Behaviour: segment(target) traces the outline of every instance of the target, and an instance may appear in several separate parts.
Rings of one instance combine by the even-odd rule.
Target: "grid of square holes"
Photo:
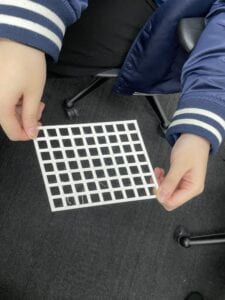
[[[131,121],[111,122],[60,126],[41,126],[38,137],[34,142],[43,177],[49,199],[51,210],[55,211],[124,202],[155,198],[155,196],[152,192],[152,188],[157,187],[157,182],[136,120]]]

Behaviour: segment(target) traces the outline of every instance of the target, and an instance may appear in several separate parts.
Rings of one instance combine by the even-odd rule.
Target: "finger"
[[[42,116],[42,114],[45,108],[45,103],[41,102],[39,107],[38,116],[38,120],[40,120]]]
[[[162,168],[158,168],[158,167],[154,169],[154,175],[155,173],[156,180],[158,184],[159,187],[161,183],[164,179],[164,176],[165,172]],[[154,187],[151,190],[151,192],[155,195],[157,195],[157,192],[158,188]],[[150,183],[153,184],[154,184],[153,179],[153,177],[150,178]]]
[[[172,164],[169,171],[167,175],[162,182],[157,192],[157,196],[158,200],[162,203],[166,201],[172,194],[176,188],[183,176],[186,172],[187,170],[184,169],[182,165],[176,163]]]
[[[27,95],[27,96],[24,97],[22,112],[22,116],[23,126],[26,133],[28,137],[29,137],[32,139],[37,137],[38,130],[37,129],[38,121],[38,117],[40,106],[40,99],[33,97]]]
[[[165,171],[161,168],[158,167],[154,169],[154,172],[159,185],[160,185],[165,176]]]
[[[0,123],[4,131],[10,140],[15,141],[24,141],[28,140],[28,138],[19,121],[17,117],[16,111],[16,107],[15,106],[13,107],[4,108],[1,112],[0,119]]]
[[[196,192],[196,190],[194,186],[193,188],[185,189],[180,189],[176,190],[172,196],[163,203],[163,206],[169,211],[171,211],[177,208],[193,198],[194,197],[198,195],[200,193]]]

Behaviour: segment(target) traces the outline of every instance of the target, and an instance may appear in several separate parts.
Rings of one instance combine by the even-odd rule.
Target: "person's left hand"
[[[163,205],[166,210],[171,211],[182,205],[194,197],[202,193],[204,189],[205,180],[209,155],[210,145],[207,140],[199,136],[192,134],[182,134],[173,147],[170,160],[170,168],[166,177],[163,168],[155,168],[155,174],[159,184],[159,188],[156,192],[157,200]]]

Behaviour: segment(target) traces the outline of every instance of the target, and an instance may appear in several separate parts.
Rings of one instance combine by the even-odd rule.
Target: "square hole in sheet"
[[[143,149],[141,145],[142,144],[134,144],[135,151],[140,152],[138,151],[143,151]]]
[[[74,197],[72,196],[67,197],[65,198],[66,202],[67,205],[70,206],[76,205],[76,202]]]
[[[107,132],[114,132],[114,130],[113,125],[106,125],[106,128]]]
[[[69,177],[67,173],[62,174],[58,175],[60,176],[60,180],[63,182],[68,182],[69,181]]]
[[[54,186],[50,188],[51,192],[51,193],[53,196],[58,195],[60,195],[60,191],[58,187],[56,186]]]
[[[130,124],[127,124],[129,130],[132,131],[136,130],[136,128],[134,124],[132,123],[128,123]]]
[[[109,177],[113,177],[117,175],[115,169],[113,169],[109,168],[108,170],[107,168],[107,172]]]
[[[74,158],[75,156],[75,154],[73,150],[66,150],[66,157],[69,158]]]
[[[70,169],[77,169],[78,167],[78,165],[76,161],[70,161],[69,164]]]
[[[53,153],[54,157],[56,160],[59,159],[63,159],[63,155],[61,151],[54,151]]]
[[[142,165],[141,168],[143,173],[149,173],[150,171],[150,169],[148,165]]]
[[[105,174],[103,170],[96,170],[95,173],[96,171],[96,176],[99,178],[104,178],[105,176]]]
[[[78,150],[78,155],[81,157],[83,157],[87,156],[87,151],[84,149],[78,149],[77,152]]]
[[[84,184],[80,183],[79,184],[75,184],[75,188],[78,193],[83,192],[85,191],[84,186]]]
[[[102,194],[104,201],[111,201],[112,199],[111,193],[109,192],[104,192],[106,193],[102,193]]]
[[[63,142],[63,146],[67,148],[70,147],[72,147],[72,143],[70,139],[63,139],[62,142]]]
[[[139,171],[137,167],[135,166],[130,166],[130,170],[132,174],[136,174],[140,172]]]
[[[119,188],[120,186],[119,180],[115,179],[113,180],[111,180],[111,184],[113,188]]]
[[[59,148],[60,146],[60,144],[58,140],[50,140],[51,147],[54,148]]]
[[[75,145],[78,146],[83,146],[84,144],[82,138],[75,138],[74,141]]]
[[[117,126],[117,130],[120,131],[125,131],[125,127],[124,124],[118,124]]]
[[[127,197],[130,198],[134,198],[135,196],[135,194],[133,190],[131,189],[125,191]]]
[[[101,144],[106,144],[106,138],[103,136],[99,136],[98,138],[97,136],[98,143]]]
[[[48,129],[47,132],[49,137],[56,137],[57,135],[56,129]]]
[[[124,158],[121,156],[116,156],[118,157],[115,157],[116,162],[118,165],[126,163],[124,161]]]
[[[67,194],[71,194],[73,191],[70,185],[64,185],[63,188],[64,193]]]
[[[122,181],[123,185],[126,186],[126,187],[131,185],[131,180],[128,178],[123,178]]]
[[[116,191],[115,190],[114,195],[117,200],[120,200],[124,198],[123,193],[120,191]]]
[[[103,131],[103,130],[102,126],[95,126],[94,128],[96,133],[102,133]]]
[[[107,147],[102,147],[100,148],[101,150],[101,154],[103,155],[107,155],[111,152],[109,152],[109,148]]]
[[[93,159],[92,162],[95,168],[96,167],[100,167],[101,165],[101,160],[99,159]]]
[[[55,175],[49,175],[47,176],[49,184],[53,184],[57,182],[57,179]]]
[[[42,152],[41,154],[42,160],[50,160],[51,158],[49,153],[47,152]]]
[[[121,142],[128,142],[129,140],[127,135],[125,134],[121,134],[120,137]]]
[[[90,126],[85,126],[87,127],[83,127],[83,130],[85,134],[92,134],[92,130]]]
[[[141,177],[134,177],[133,179],[135,183],[135,185],[143,185],[143,182]]]
[[[98,155],[98,151],[97,148],[89,148],[90,155],[93,156],[97,156]]]
[[[128,173],[127,169],[125,167],[121,167],[120,169],[119,167],[119,171],[120,175],[127,175]]]
[[[135,163],[135,159],[133,155],[127,155],[126,158],[128,163]]]
[[[95,176],[93,176],[93,172],[91,171],[85,171],[84,173],[85,179],[91,179]]]
[[[54,171],[53,165],[51,163],[48,163],[44,164],[44,167],[46,172],[50,172]]]
[[[65,170],[66,170],[66,166],[64,162],[60,162],[56,164],[58,165],[57,166],[58,170],[62,171]]]
[[[141,189],[137,189],[138,195],[141,196],[146,196],[146,192],[144,188],[139,188]]]
[[[73,127],[72,129],[71,127],[72,134],[75,135],[80,135],[81,134],[80,130],[81,129],[77,127]]]
[[[81,180],[81,176],[80,172],[73,172],[72,175],[72,177],[74,181],[78,181]]]
[[[92,137],[87,137],[86,140],[87,144],[90,145],[94,145],[95,143],[95,139]]]
[[[63,205],[62,199],[58,198],[57,198],[53,200],[55,208],[59,208],[64,206]]]
[[[132,151],[132,149],[130,145],[123,145],[123,149],[125,153],[133,152]]]
[[[121,151],[119,146],[112,146],[113,153],[116,154],[120,153]]]
[[[91,194],[91,200],[94,204],[95,203],[100,201],[100,198],[98,194]]]
[[[87,184],[88,188],[90,191],[97,190],[97,187],[95,182],[90,182],[88,183]]]
[[[90,168],[90,164],[88,160],[81,160],[81,164],[82,168],[87,169],[85,168]]]
[[[67,128],[60,128],[59,131],[62,136],[68,136],[69,134],[69,132]]]
[[[109,187],[107,181],[103,180],[101,181],[99,181],[99,185],[101,189],[108,189]]]
[[[89,203],[88,202],[87,196],[84,194],[78,196],[78,200],[80,204],[81,205]]]
[[[139,139],[138,135],[135,133],[133,134],[131,134],[132,141],[138,141]]]
[[[109,138],[110,143],[117,143],[118,141],[116,136],[114,135],[110,135]]]
[[[113,162],[111,158],[109,157],[105,158],[104,157],[104,162],[106,166],[110,166],[113,165]]]
[[[42,138],[45,137],[45,134],[43,130],[41,128],[38,133],[38,138]]]
[[[42,149],[46,149],[48,146],[46,141],[38,141],[39,148]]]
[[[144,154],[140,154],[137,156],[139,161],[141,162],[145,162],[146,160],[146,159]]]

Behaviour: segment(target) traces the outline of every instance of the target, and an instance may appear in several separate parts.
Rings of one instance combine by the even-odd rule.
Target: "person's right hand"
[[[39,50],[10,40],[0,39],[0,124],[9,139],[15,141],[23,141],[35,138],[38,132],[37,128],[45,105],[41,101],[46,79],[46,65],[45,54]]]

